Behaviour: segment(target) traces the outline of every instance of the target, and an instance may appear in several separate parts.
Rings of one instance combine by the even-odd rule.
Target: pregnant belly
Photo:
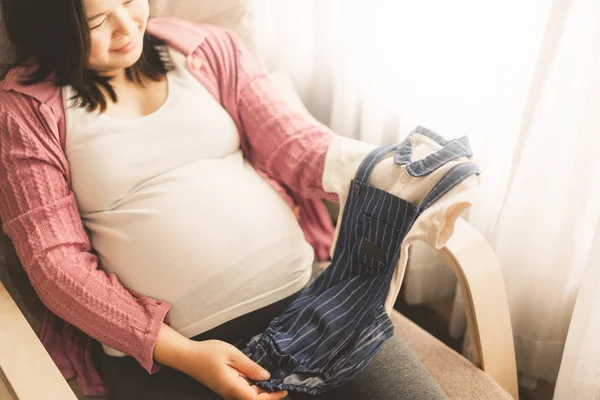
[[[248,164],[219,160],[202,160],[147,181],[120,203],[117,209],[85,215],[84,220],[103,269],[116,274],[120,281],[130,288],[151,297],[165,300],[171,303],[175,312],[178,304],[189,306],[193,301],[207,313],[213,308],[236,304],[301,278],[312,262],[313,252],[288,204]]]

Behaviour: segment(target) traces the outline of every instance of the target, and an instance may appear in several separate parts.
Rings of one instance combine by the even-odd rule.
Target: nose
[[[131,17],[126,9],[122,8],[116,15],[115,22],[115,35],[118,37],[130,37],[134,35],[136,29],[135,26],[135,21]]]

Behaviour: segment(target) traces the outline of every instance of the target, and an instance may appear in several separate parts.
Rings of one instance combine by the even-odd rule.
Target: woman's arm
[[[249,380],[267,380],[271,375],[234,346],[226,342],[217,340],[194,341],[187,339],[167,325],[162,324],[154,354],[156,361],[185,373],[198,381],[225,399],[256,400],[278,400],[283,398],[287,395],[287,391],[267,392],[258,387]]]
[[[291,108],[282,97],[274,84],[245,46],[231,31],[222,31],[227,40],[220,41],[227,45],[226,54],[230,54],[233,61],[223,69],[228,74],[223,79],[234,83],[236,87],[239,115],[249,144],[253,162],[275,179],[307,198],[326,198],[337,202],[337,195],[324,190],[322,181],[325,161],[330,144],[336,135],[327,127],[304,114]]]
[[[153,350],[162,324],[170,307],[168,303],[154,300],[130,291],[121,285],[114,274],[107,274],[98,268],[98,259],[91,251],[91,245],[80,218],[75,198],[66,180],[64,168],[56,155],[58,144],[48,135],[40,119],[36,117],[34,105],[24,99],[18,112],[21,117],[16,117],[12,110],[0,106],[0,216],[3,222],[3,228],[12,240],[22,264],[37,294],[47,307],[57,315],[106,345],[132,356],[149,372],[155,372],[158,368],[153,359]],[[24,113],[25,106],[31,109]]]

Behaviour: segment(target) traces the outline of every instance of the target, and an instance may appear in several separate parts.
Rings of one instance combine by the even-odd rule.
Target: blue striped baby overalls
[[[394,162],[407,166],[407,172],[414,176],[425,176],[454,159],[472,155],[467,137],[448,141],[423,127],[418,127],[399,145],[386,146],[375,149],[363,160],[350,186],[350,191],[341,222],[341,227],[331,265],[289,305],[285,311],[274,319],[263,333],[252,338],[241,351],[271,373],[271,379],[255,383],[261,388],[271,391],[287,390],[312,394],[318,394],[338,386],[351,379],[368,364],[384,341],[393,335],[393,325],[384,307],[393,275],[398,263],[402,241],[419,215],[442,196],[470,175],[479,173],[478,167],[470,162],[459,163],[448,170],[419,206],[370,185],[367,180],[377,163],[394,150]],[[412,162],[412,140],[415,134],[425,135],[439,144],[442,149],[418,161]]]

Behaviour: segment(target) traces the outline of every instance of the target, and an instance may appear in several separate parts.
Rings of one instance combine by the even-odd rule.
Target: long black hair
[[[103,112],[107,109],[107,99],[100,89],[104,88],[113,102],[117,102],[117,96],[108,77],[103,77],[87,68],[91,45],[90,30],[82,0],[0,0],[0,9],[2,13],[4,26],[10,42],[17,50],[17,66],[34,57],[38,64],[38,68],[20,84],[31,85],[53,77],[57,86],[71,85],[75,90],[79,106],[86,107],[91,111],[99,109]],[[143,85],[143,78],[158,81],[172,68],[160,40],[146,33],[143,42],[144,47],[140,59],[132,66],[125,70],[126,76],[130,81]]]

